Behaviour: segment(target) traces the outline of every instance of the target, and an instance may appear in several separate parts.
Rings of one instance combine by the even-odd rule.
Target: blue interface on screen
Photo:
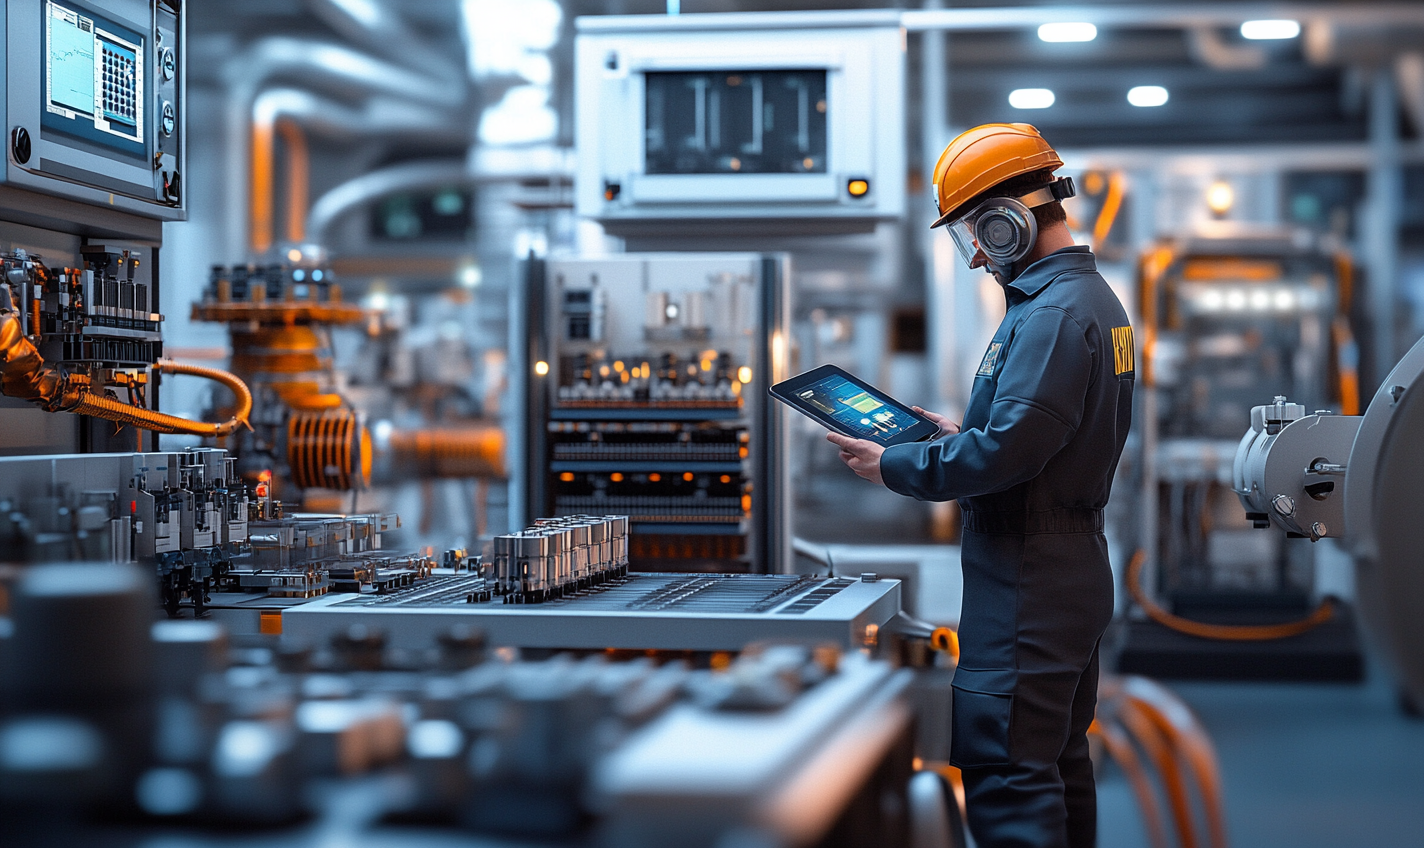
[[[796,396],[838,423],[843,431],[859,438],[886,441],[915,423],[915,419],[910,412],[870,392],[838,375],[832,375],[797,391]]]

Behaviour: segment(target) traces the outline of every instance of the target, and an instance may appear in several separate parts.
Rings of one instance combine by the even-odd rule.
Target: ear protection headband
[[[1013,265],[1028,255],[1036,242],[1038,227],[1031,208],[1074,196],[1076,192],[1072,177],[1062,177],[1039,189],[1019,197],[996,197],[987,199],[973,214],[973,230],[975,242],[991,265],[1002,272],[1010,272]]]

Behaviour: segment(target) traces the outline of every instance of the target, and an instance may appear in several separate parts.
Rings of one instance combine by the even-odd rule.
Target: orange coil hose
[[[364,486],[369,476],[370,455],[369,436],[353,411],[346,409],[294,412],[288,420],[287,446],[288,462],[294,484],[299,488],[322,488],[344,490]]]
[[[1126,577],[1127,588],[1131,596],[1153,621],[1178,632],[1202,638],[1229,641],[1264,641],[1291,637],[1308,631],[1333,618],[1335,605],[1328,597],[1309,615],[1296,621],[1269,625],[1223,625],[1200,622],[1178,616],[1167,611],[1146,595],[1140,584],[1140,573],[1146,558],[1145,551],[1139,549],[1131,558]]]

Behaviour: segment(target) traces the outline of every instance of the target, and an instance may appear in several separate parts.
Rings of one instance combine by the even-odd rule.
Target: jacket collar
[[[1015,290],[1025,298],[1031,298],[1064,272],[1085,270],[1096,271],[1096,260],[1089,247],[1085,245],[1073,245],[1058,250],[1036,261],[1006,287]]]

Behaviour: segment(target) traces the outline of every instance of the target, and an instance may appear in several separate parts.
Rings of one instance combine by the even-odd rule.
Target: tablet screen
[[[839,374],[830,374],[810,384],[796,389],[793,393],[809,406],[818,410],[838,424],[843,431],[856,437],[889,443],[920,421],[917,417],[888,398],[853,382]]]

